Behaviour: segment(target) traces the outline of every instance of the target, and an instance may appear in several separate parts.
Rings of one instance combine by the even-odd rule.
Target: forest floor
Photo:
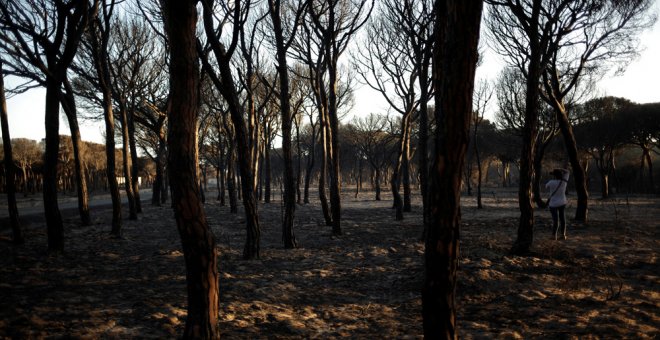
[[[654,338],[660,337],[660,198],[644,196],[591,201],[589,224],[569,223],[567,241],[556,241],[550,238],[549,212],[537,211],[534,248],[530,256],[511,256],[508,251],[516,235],[518,214],[515,192],[494,191],[484,197],[484,209],[476,209],[475,197],[463,197],[460,259],[457,295],[459,332],[462,338]],[[207,219],[215,234],[220,256],[220,335],[229,338],[422,338],[420,287],[423,279],[423,249],[419,197],[404,221],[394,221],[390,200],[372,201],[373,193],[363,192],[357,199],[347,192],[342,200],[342,236],[332,236],[330,228],[324,225],[318,202],[297,207],[295,231],[300,248],[283,250],[280,229],[281,204],[277,202],[259,205],[262,229],[261,260],[243,261],[241,255],[245,236],[242,209],[235,215],[212,199],[206,202]],[[97,207],[93,211],[94,225],[80,228],[75,210],[64,214],[66,242],[64,255],[47,255],[45,221],[26,218],[26,245],[11,246],[6,224],[0,230],[0,338],[173,338],[182,334],[186,312],[185,267],[171,208],[144,204],[144,213],[135,221],[124,220],[124,239],[110,238],[110,209]],[[574,207],[568,206],[567,217],[574,213]]]

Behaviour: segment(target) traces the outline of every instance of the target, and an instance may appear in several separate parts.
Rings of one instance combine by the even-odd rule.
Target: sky
[[[652,29],[643,32],[640,36],[642,50],[639,57],[631,62],[623,75],[615,76],[610,73],[598,83],[597,96],[612,96],[623,97],[638,103],[660,102],[660,87],[658,83],[660,76],[660,23],[656,23]],[[25,138],[40,140],[45,137],[44,109],[45,99],[45,89],[39,88],[13,97],[7,100],[9,123],[11,138]],[[388,107],[379,93],[365,86],[357,87],[355,95],[355,104],[348,117],[365,115],[369,113],[387,113]],[[502,68],[503,63],[499,57],[487,51],[483,65],[477,69],[477,79],[487,79],[494,80]],[[104,143],[102,122],[79,121],[82,140],[100,143]],[[65,118],[60,118],[60,134],[71,135]],[[653,9],[656,14],[660,14],[660,1],[656,1]],[[11,87],[17,80],[5,79],[5,86]],[[492,108],[496,105],[491,105],[490,117],[486,117],[492,119]]]

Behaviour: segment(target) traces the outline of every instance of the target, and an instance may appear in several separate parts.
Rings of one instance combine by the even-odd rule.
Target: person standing
[[[550,212],[552,216],[553,224],[553,229],[554,239],[557,240],[559,236],[559,227],[561,227],[561,236],[564,241],[566,237],[565,207],[568,202],[566,195],[567,184],[569,177],[569,171],[566,169],[554,169],[550,174],[555,178],[548,181],[545,186],[547,190],[551,193],[548,199],[548,204]]]

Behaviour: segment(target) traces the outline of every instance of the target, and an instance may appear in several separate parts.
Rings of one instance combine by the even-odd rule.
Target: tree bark
[[[89,205],[89,197],[85,173],[85,169],[81,155],[82,143],[77,117],[75,98],[72,89],[65,78],[64,84],[66,89],[66,93],[62,93],[62,105],[69,124],[73,149],[76,186],[77,188],[78,208],[82,226],[87,226],[91,225],[91,219]]]
[[[22,233],[16,199],[15,170],[14,168],[13,153],[10,135],[4,83],[4,74],[2,70],[3,63],[0,57],[0,121],[2,132],[2,137],[4,153],[4,159],[5,179],[6,183],[5,187],[7,195],[8,210],[12,232],[12,240],[14,244],[24,244],[24,238]]]
[[[94,62],[99,83],[100,90],[102,94],[106,139],[105,143],[106,165],[106,174],[108,186],[111,195],[112,207],[112,218],[111,235],[118,237],[122,237],[122,224],[121,199],[116,176],[115,157],[115,128],[110,73],[107,56],[107,46],[109,39],[108,27],[106,26],[101,29],[101,18],[96,18],[95,23],[91,26],[95,36],[91,39],[92,48],[94,55]],[[162,172],[159,172],[159,160],[157,155],[157,180],[162,177]],[[95,39],[100,32],[101,41]],[[109,24],[109,18],[104,18],[106,24]],[[157,193],[156,186],[154,186],[154,193]]]
[[[123,159],[124,187],[127,196],[129,209],[129,220],[137,220],[137,212],[132,183],[132,157],[130,152],[129,139],[129,131],[127,122],[128,120],[128,115],[125,108],[120,111],[121,118],[122,134],[123,147],[122,150]]]
[[[60,91],[61,81],[58,81],[51,76],[47,76],[45,113],[46,138],[45,136],[46,144],[44,156],[43,179],[43,195],[45,216],[46,218],[48,242],[48,251],[56,253],[64,251],[64,233],[62,221],[57,199],[57,170],[59,147],[59,119],[60,105],[58,97],[58,92]]]
[[[430,179],[429,201],[430,207],[430,221],[425,246],[425,278],[422,290],[422,309],[424,336],[430,339],[457,339],[456,310],[455,292],[456,286],[459,249],[460,209],[460,189],[469,132],[475,71],[478,58],[478,44],[482,5],[482,1],[436,0],[436,41],[433,76],[436,90],[436,153]]]
[[[577,205],[575,215],[575,221],[586,222],[587,220],[588,208],[588,198],[589,196],[586,184],[586,177],[584,169],[581,165],[579,159],[576,140],[570,122],[569,122],[566,110],[562,105],[554,106],[559,127],[563,137],[567,153],[573,174],[577,197]]]
[[[325,116],[325,110],[321,109],[319,112],[320,122],[320,141],[322,153],[321,158],[321,167],[319,170],[319,180],[318,185],[319,197],[325,222],[328,227],[333,225],[327,198],[325,188],[329,154],[327,146],[328,142],[327,140],[328,136],[327,120]]]
[[[196,123],[199,100],[198,96],[199,74],[195,41],[195,29],[197,20],[196,1],[163,0],[166,31],[169,39],[170,53],[170,85],[171,105],[168,115],[168,139],[169,147],[168,164],[175,216],[182,244],[186,266],[187,298],[188,306],[184,338],[219,339],[218,322],[219,305],[218,266],[214,236],[208,226],[198,187],[196,150]]]
[[[132,191],[134,196],[136,213],[141,213],[142,211],[140,195],[139,190],[139,175],[138,162],[137,147],[135,135],[135,130],[134,113],[131,109],[131,111],[127,112],[128,126],[128,132],[130,151],[131,156],[132,160],[131,169],[131,183]]]
[[[530,57],[526,82],[525,117],[523,129],[518,195],[520,215],[517,237],[510,251],[515,254],[524,254],[528,253],[533,242],[534,212],[532,201],[532,181],[534,174],[533,164],[535,145],[538,132],[538,118],[539,106],[538,101],[540,92],[539,83],[543,67],[541,61],[542,53],[538,29],[540,12],[542,5],[542,0],[533,0],[531,17],[529,21],[533,26],[528,29],[530,47]]]
[[[289,249],[297,247],[297,242],[293,231],[296,203],[296,185],[293,167],[292,152],[292,120],[290,98],[288,67],[286,58],[287,48],[283,36],[280,8],[281,4],[280,0],[269,0],[270,15],[273,23],[273,30],[275,37],[277,56],[277,65],[279,76],[280,91],[279,94],[281,117],[282,143],[282,149],[284,165],[284,217],[282,223],[282,236],[285,248]]]

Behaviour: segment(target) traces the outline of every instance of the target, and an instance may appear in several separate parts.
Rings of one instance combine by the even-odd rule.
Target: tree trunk
[[[45,216],[46,218],[48,242],[48,251],[57,253],[64,251],[64,233],[62,221],[57,199],[58,194],[57,181],[58,177],[57,172],[59,145],[59,121],[60,103],[58,98],[61,82],[56,80],[51,76],[47,76],[46,85],[45,121],[46,131],[46,144],[44,156],[43,177],[43,195]]]
[[[85,177],[85,171],[81,155],[82,144],[78,122],[76,115],[76,111],[75,97],[66,79],[65,86],[68,90],[63,95],[62,101],[65,114],[69,124],[71,135],[71,140],[73,148],[74,160],[75,178],[77,191],[79,215],[83,226],[87,226],[91,225],[91,220],[89,206],[89,197],[86,178]]]
[[[429,95],[428,90],[427,75],[429,71],[429,63],[425,60],[420,68],[422,71],[419,77],[420,89],[419,127],[418,151],[419,150],[418,162],[420,178],[420,189],[422,198],[423,210],[424,235],[426,235],[428,224],[429,209],[428,208],[428,181],[429,177],[428,146],[428,107]]]
[[[297,204],[301,205],[303,203],[303,199],[301,190],[302,172],[302,159],[300,139],[300,132],[299,123],[296,121],[294,121],[296,130],[296,147],[297,161],[296,182],[296,186]]]
[[[546,208],[546,204],[541,192],[541,174],[543,173],[542,164],[543,159],[545,151],[547,144],[539,140],[538,139],[535,148],[534,158],[533,162],[534,174],[532,186],[532,193],[533,199],[537,206],[537,207],[542,209]]]
[[[533,242],[534,212],[531,195],[532,191],[532,181],[534,174],[533,164],[535,147],[538,131],[539,93],[540,95],[539,84],[542,70],[541,59],[541,48],[538,25],[542,4],[542,0],[533,0],[531,18],[530,22],[534,25],[528,31],[530,46],[530,58],[527,75],[526,86],[525,111],[520,164],[518,196],[520,215],[517,237],[510,251],[515,254],[524,254],[528,253]]]
[[[129,143],[129,131],[127,121],[128,119],[126,109],[121,109],[120,116],[121,114],[122,133],[123,149],[122,147],[124,180],[124,187],[127,196],[129,209],[129,220],[137,220],[137,212],[134,193],[133,194],[132,177],[132,160]]]
[[[328,131],[326,126],[327,122],[324,112],[324,110],[320,110],[319,114],[320,118],[320,141],[322,153],[321,158],[321,167],[319,171],[319,180],[318,185],[319,197],[325,222],[327,226],[333,226],[332,217],[330,214],[328,202],[326,195],[326,191],[325,187],[328,163],[328,157],[329,157],[327,145],[328,145],[327,136]]]
[[[430,221],[425,246],[425,278],[422,290],[422,309],[424,336],[429,339],[457,339],[458,333],[456,322],[456,303],[455,296],[459,250],[460,208],[461,179],[469,137],[469,132],[475,71],[478,58],[478,43],[482,1],[468,1],[437,0],[436,5],[436,41],[433,76],[436,91],[436,108],[435,115],[438,126],[436,132],[436,154],[430,178],[429,202],[430,206]]]
[[[285,248],[289,249],[298,247],[293,230],[296,204],[296,182],[294,176],[292,153],[292,117],[291,112],[288,69],[286,57],[287,50],[284,43],[280,9],[281,0],[269,0],[270,15],[273,23],[277,54],[277,67],[279,75],[279,80],[280,88],[279,95],[281,115],[282,144],[282,148],[284,167],[284,194],[284,215],[282,223],[282,236]]]
[[[410,143],[411,125],[413,124],[408,124],[408,131],[406,132],[405,149],[403,156],[402,171],[402,181],[404,194],[403,197],[403,212],[411,212],[412,209],[411,204],[411,195],[410,172]]]
[[[182,244],[186,266],[187,298],[188,306],[184,338],[219,339],[218,322],[219,305],[218,266],[214,237],[207,223],[198,187],[196,151],[196,128],[197,110],[199,103],[198,95],[199,77],[195,41],[195,29],[197,18],[195,1],[167,0],[163,2],[166,30],[168,34],[170,50],[170,85],[171,105],[168,115],[168,139],[169,147],[168,164],[175,216]]]
[[[229,198],[230,209],[230,213],[238,213],[237,203],[238,204],[236,185],[236,171],[235,173],[236,164],[235,166],[236,161],[235,150],[232,142],[232,148],[231,146],[228,152],[227,170],[227,186]]]
[[[374,178],[375,184],[375,199],[376,201],[380,201],[381,199],[381,187],[380,183],[381,177],[381,172],[379,168],[376,168],[375,171],[375,180]]]
[[[266,203],[270,203],[272,194],[272,175],[270,155],[270,142],[269,140],[265,143],[264,154],[264,176],[265,180],[264,201]],[[269,129],[267,129],[267,133],[270,133]]]
[[[328,64],[329,83],[328,106],[327,114],[329,131],[328,136],[330,144],[329,155],[330,165],[329,169],[330,189],[330,206],[332,218],[332,229],[334,235],[342,235],[341,224],[341,190],[340,186],[341,180],[340,153],[339,146],[339,122],[337,108],[337,73],[338,69],[336,60],[331,60]],[[330,50],[330,46],[326,44],[326,56],[331,56]]]
[[[141,200],[139,190],[139,176],[138,161],[137,148],[135,134],[135,124],[133,116],[134,115],[133,111],[127,112],[128,124],[128,132],[130,151],[131,156],[132,160],[131,175],[132,183],[131,181],[132,191],[134,196],[136,213],[142,213]]]
[[[584,170],[580,163],[578,154],[577,145],[572,128],[568,119],[567,113],[563,105],[555,106],[555,110],[559,127],[563,137],[567,153],[571,166],[576,189],[577,199],[577,204],[575,216],[575,221],[587,222],[588,206],[588,191],[586,185],[586,178]]]
[[[16,199],[15,173],[12,148],[9,127],[5,93],[4,86],[4,74],[2,70],[3,65],[2,58],[0,58],[0,121],[2,133],[2,138],[4,153],[4,165],[6,181],[5,187],[7,195],[8,210],[12,232],[12,240],[14,244],[24,244],[24,238],[22,233]]]

